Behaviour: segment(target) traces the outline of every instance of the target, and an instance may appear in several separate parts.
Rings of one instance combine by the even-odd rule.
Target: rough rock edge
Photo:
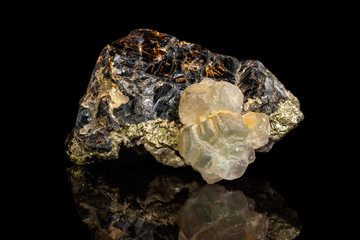
[[[289,131],[295,127],[303,119],[303,115],[299,109],[298,101],[278,80],[262,63],[256,60],[237,60],[236,58],[211,52],[205,48],[202,50],[212,55],[220,58],[225,57],[233,60],[238,70],[231,70],[232,78],[235,84],[240,87],[242,78],[249,72],[254,75],[253,78],[257,79],[259,73],[261,79],[270,79],[271,87],[273,91],[272,94],[283,96],[283,104],[287,110],[295,109],[297,116],[293,116],[296,122],[290,121],[290,125],[285,118],[272,119],[271,116],[281,116],[282,112],[276,112],[278,109],[277,104],[271,106],[274,110],[270,115],[270,120],[275,127],[268,144],[257,150],[263,152],[269,151],[275,142],[281,139]],[[97,149],[86,146],[80,136],[81,131],[85,131],[80,127],[76,128],[66,142],[67,146],[67,153],[74,162],[78,164],[88,164],[100,159],[106,160],[117,159],[121,144],[127,147],[131,147],[135,145],[144,145],[146,141],[140,141],[129,136],[123,136],[123,141],[110,139],[111,150],[106,152],[102,152]],[[108,44],[104,49],[98,60],[91,78],[87,93],[82,99],[81,107],[92,107],[92,101],[89,102],[90,106],[85,106],[92,95],[90,89],[97,79],[104,78],[106,72],[104,67],[112,63],[102,57],[117,47],[112,44]],[[163,164],[179,166],[180,163],[179,156],[176,156],[176,148],[155,144],[155,146],[151,140],[152,144],[148,144],[146,148],[151,149],[151,153],[159,160],[159,156],[168,151],[174,157],[166,158],[172,162],[168,164],[160,160]],[[256,97],[252,98],[248,98],[243,107],[245,111],[250,110],[257,112],[263,112],[259,110],[262,104],[262,99]],[[137,32],[152,32],[156,35],[163,35],[171,38],[171,42],[178,42],[181,44],[187,44],[202,47],[196,44],[181,41],[174,37],[169,35],[146,29],[133,30],[128,36],[121,39],[124,39],[132,34],[137,34]],[[107,89],[111,84],[107,78],[106,86],[101,87],[101,89]],[[214,74],[212,68],[209,68],[209,73]],[[128,101],[123,99],[119,103]],[[154,148],[163,149],[160,151],[154,149]],[[166,151],[164,148],[170,148]],[[215,67],[213,64],[209,66]],[[102,95],[98,99],[100,99]]]

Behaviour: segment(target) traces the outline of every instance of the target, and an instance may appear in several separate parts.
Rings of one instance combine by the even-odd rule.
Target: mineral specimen
[[[179,103],[183,90],[205,78],[210,78],[216,81],[228,82],[238,87],[243,92],[243,106],[232,106],[231,110],[242,109],[243,114],[249,112],[264,113],[269,117],[270,127],[270,135],[269,142],[264,146],[257,149],[257,151],[269,151],[273,143],[283,137],[303,119],[303,115],[299,108],[299,101],[279,82],[275,76],[258,61],[254,60],[238,60],[234,57],[213,53],[200,45],[181,41],[170,35],[147,29],[138,29],[129,33],[129,35],[111,43],[103,49],[96,63],[86,92],[80,102],[80,106],[74,129],[67,139],[66,144],[66,152],[75,164],[88,164],[97,161],[118,159],[120,146],[131,147],[142,146],[154,156],[156,160],[166,165],[177,167],[186,165],[184,159],[178,153],[178,141],[180,130],[184,127],[179,118]],[[233,101],[240,101],[242,97],[239,97]],[[232,99],[224,99],[228,104]]]
[[[186,202],[184,206],[180,211],[179,216],[179,225],[181,230],[179,239],[195,240],[206,239],[212,239],[233,240],[242,239],[265,240],[268,227],[268,222],[266,216],[254,211],[254,203],[243,194],[240,190],[232,192],[216,184],[204,186],[199,192],[192,195]]]

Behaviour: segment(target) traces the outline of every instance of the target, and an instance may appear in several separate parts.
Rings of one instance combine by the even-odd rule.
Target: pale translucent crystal
[[[227,111],[221,111],[211,115],[204,121],[197,124],[193,124],[186,127],[180,133],[178,146],[180,154],[185,160],[186,163],[189,164],[202,175],[203,179],[209,183],[214,183],[223,179],[231,180],[241,177],[245,171],[249,163],[253,162],[255,157],[254,150],[251,144],[248,140],[248,128],[243,119],[240,113],[235,113]]]
[[[214,183],[223,179],[231,180],[241,177],[245,171],[249,163],[254,161],[255,156],[250,137],[248,135],[248,128],[241,115],[242,106],[244,97],[240,89],[236,86],[230,83],[222,81],[217,82],[209,78],[204,78],[201,82],[191,85],[185,89],[181,96],[179,108],[179,114],[181,122],[185,125],[179,136],[178,150],[180,154],[184,159],[186,164],[190,165],[202,175],[203,179],[209,183]]]
[[[230,83],[222,81],[217,82],[209,78],[205,78],[199,83],[193,84],[186,88],[182,94],[179,104],[179,116],[182,123],[186,125],[194,123],[198,123],[207,119],[208,116],[217,112],[225,110],[233,112],[241,112],[244,97],[240,89],[236,86]]]
[[[218,239],[225,240],[265,240],[268,227],[268,221],[266,216],[254,211],[253,201],[245,196],[240,190],[236,191],[228,191],[223,187],[215,184],[213,185],[205,185],[200,191],[195,193],[185,202],[184,206],[179,213],[179,224],[180,228],[179,239],[184,240],[214,240]]]
[[[263,113],[249,112],[241,116],[243,100],[243,95],[240,89],[234,85],[224,81],[217,82],[209,78],[204,78],[201,82],[191,85],[185,89],[180,99],[179,114],[181,122],[185,125],[180,134],[179,138],[178,149],[180,154],[184,159],[186,164],[190,165],[202,175],[203,179],[210,183],[214,183],[223,179],[231,180],[241,177],[245,171],[247,167],[255,158],[254,149],[263,146],[269,142],[270,128],[269,117]]]
[[[249,129],[249,136],[251,140],[252,146],[256,149],[267,144],[269,140],[270,130],[270,126],[269,117],[265,114],[263,113],[249,112],[245,114],[244,113],[243,118],[244,120]]]

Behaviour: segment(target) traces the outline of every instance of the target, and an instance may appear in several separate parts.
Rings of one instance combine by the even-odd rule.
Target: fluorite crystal
[[[210,106],[210,112],[196,120],[205,121],[206,116],[214,111],[224,110],[223,103],[230,108],[225,110],[235,112],[242,108],[242,114],[250,112],[262,113],[268,116],[270,124],[270,136],[267,144],[256,151],[269,151],[274,143],[283,137],[303,119],[297,98],[292,95],[263,64],[255,60],[239,60],[233,57],[214,53],[197,44],[181,41],[170,35],[147,29],[138,29],[131,32],[126,36],[107,45],[102,51],[97,61],[86,92],[80,102],[80,106],[74,129],[67,139],[66,144],[66,151],[74,163],[82,165],[104,160],[113,160],[118,158],[120,147],[143,147],[148,151],[160,162],[166,165],[177,167],[189,164],[179,154],[178,144],[180,131],[188,123],[182,124],[179,117],[179,102],[185,89],[191,88],[192,84],[201,82],[203,79],[210,78],[215,81],[223,81],[218,87],[214,87],[211,94],[224,101],[216,104],[203,101],[197,103]],[[266,141],[262,137],[266,131],[262,130],[253,135],[250,127],[248,135],[260,138],[253,143],[255,147]],[[224,97],[224,92],[237,95],[233,98]],[[182,117],[191,120],[191,112]],[[238,95],[239,91],[225,82],[240,89],[243,95]],[[217,134],[228,134],[227,130],[221,130]],[[236,135],[244,137],[245,132]],[[195,105],[194,108],[201,108],[201,105]],[[243,100],[242,106],[237,104]],[[200,90],[198,98],[202,94]]]
[[[179,152],[186,162],[196,170],[201,173],[203,179],[209,183],[213,183],[225,179],[230,180],[235,179],[243,175],[249,163],[253,161],[255,157],[253,148],[248,141],[248,129],[240,114],[229,112],[219,112],[214,115],[212,115],[206,120],[198,124],[193,124],[184,128],[181,133],[179,139]]]
[[[185,125],[179,136],[179,142],[178,149],[180,154],[184,159],[186,164],[190,165],[201,174],[208,183],[213,183],[223,179],[232,180],[242,176],[246,169],[249,163],[253,162],[255,158],[254,148],[259,148],[267,143],[270,135],[270,124],[267,115],[263,113],[248,112],[243,116],[241,115],[243,100],[243,95],[240,89],[234,85],[230,83],[222,81],[217,82],[205,77],[200,83],[195,83],[184,90],[180,99],[179,110],[180,121]]]
[[[260,148],[261,147],[268,143],[269,139],[270,131],[270,124],[269,119],[267,115],[263,113],[248,112],[242,116],[244,121],[249,129],[249,138],[254,149]]]
[[[183,91],[179,104],[179,113],[180,121],[185,125],[194,124],[199,123],[207,119],[209,115],[215,114],[220,111],[228,111],[237,113],[241,113],[243,101],[243,95],[240,89],[233,84],[223,81],[217,82],[209,78],[203,78],[200,83],[192,84]]]

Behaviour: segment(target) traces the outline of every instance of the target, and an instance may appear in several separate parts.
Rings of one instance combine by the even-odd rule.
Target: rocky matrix
[[[119,151],[121,146],[130,147],[142,146],[154,156],[161,163],[175,167],[183,166],[189,164],[179,153],[178,149],[180,132],[189,124],[180,122],[179,111],[179,103],[185,89],[208,78],[214,81],[226,82],[240,89],[243,96],[239,95],[236,99],[224,98],[225,105],[234,100],[243,103],[237,106],[230,104],[234,108],[228,109],[212,109],[207,117],[201,117],[199,124],[205,124],[227,117],[229,124],[235,124],[233,118],[241,110],[242,117],[248,130],[247,135],[251,135],[250,121],[262,131],[257,132],[258,137],[252,137],[252,147],[258,151],[269,151],[274,143],[282,138],[304,118],[299,106],[299,101],[279,82],[275,76],[258,61],[254,60],[239,60],[233,57],[214,53],[199,45],[179,40],[172,36],[147,29],[133,30],[128,36],[115,41],[104,48],[97,61],[86,92],[80,102],[80,106],[74,129],[69,136],[66,142],[66,151],[74,163],[82,165],[92,163],[96,161],[117,159]],[[236,132],[235,137],[245,138],[246,130]],[[256,117],[243,117],[249,112],[261,114]],[[229,133],[222,129],[217,134],[225,136]],[[269,127],[270,131],[267,141],[263,137]],[[243,121],[240,119],[236,124],[243,126]],[[260,127],[260,123],[265,121],[264,126]],[[266,114],[269,126],[265,122]],[[229,116],[224,110],[231,112]],[[211,112],[217,111],[220,113],[212,114]],[[252,155],[250,149],[247,154]]]

